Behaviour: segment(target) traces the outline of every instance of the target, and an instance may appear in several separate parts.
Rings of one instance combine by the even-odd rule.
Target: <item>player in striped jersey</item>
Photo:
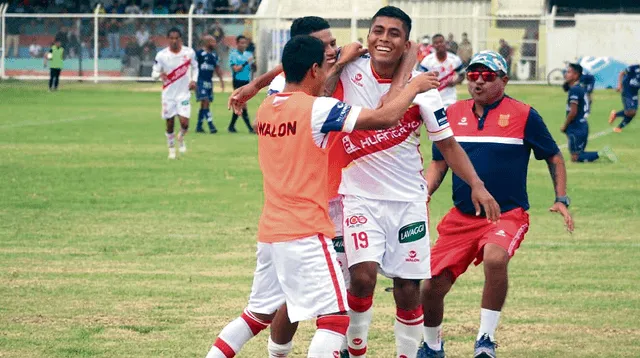
[[[159,78],[163,80],[162,103],[162,115],[166,122],[166,134],[169,150],[169,159],[176,159],[174,128],[174,118],[178,116],[181,128],[178,137],[180,153],[186,153],[186,146],[184,139],[188,129],[191,111],[190,98],[190,91],[195,89],[198,76],[198,65],[193,49],[183,46],[181,31],[177,28],[172,28],[168,32],[169,47],[162,50],[156,55],[152,76],[155,80]]]

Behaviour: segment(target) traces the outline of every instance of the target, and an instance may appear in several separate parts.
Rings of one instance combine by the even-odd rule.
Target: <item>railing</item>
[[[150,71],[156,52],[167,44],[166,33],[169,27],[177,26],[183,30],[184,46],[199,47],[199,40],[203,34],[212,34],[218,41],[217,51],[227,78],[229,76],[228,53],[235,45],[235,37],[243,33],[254,40],[258,72],[263,72],[279,63],[282,48],[289,37],[288,29],[294,17],[281,15],[282,9],[271,15],[195,15],[193,4],[186,15],[142,15],[104,14],[99,4],[90,14],[25,14],[7,13],[7,4],[0,4],[0,78],[33,79],[44,79],[48,77],[41,58],[57,34],[68,41],[65,47],[66,55],[62,79],[98,81],[150,81]],[[584,56],[610,56],[624,62],[632,58],[640,58],[639,47],[604,47],[601,41],[631,41],[640,37],[640,20],[639,16],[611,15],[577,15],[573,17],[556,17],[555,7],[551,13],[540,17],[499,17],[482,15],[476,6],[469,14],[453,15],[427,15],[409,12],[414,22],[413,40],[419,40],[425,35],[441,33],[447,37],[451,33],[457,43],[458,53],[464,60],[479,50],[489,49],[499,51],[509,55],[512,79],[524,83],[545,82],[550,71],[564,66],[564,61],[572,61]],[[354,11],[341,18],[328,19],[339,44],[366,39],[371,19]],[[587,32],[583,25],[593,19],[588,16],[597,16],[599,28]],[[462,46],[462,33],[467,33],[469,42]],[[506,40],[502,46],[500,40]]]

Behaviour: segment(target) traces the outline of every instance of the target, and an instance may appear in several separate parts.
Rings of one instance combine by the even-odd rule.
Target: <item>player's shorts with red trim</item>
[[[431,250],[431,267],[433,277],[441,274],[444,270],[448,270],[453,274],[454,280],[464,272],[472,262],[477,266],[483,261],[483,249],[486,244],[491,243],[501,246],[508,252],[509,257],[513,256],[527,233],[529,226],[529,215],[523,208],[517,208],[501,214],[500,221],[496,224],[487,222],[486,218],[465,214],[454,207],[445,216],[439,224],[437,228],[440,236]]]
[[[190,118],[191,113],[191,109],[190,98],[180,100],[172,99],[162,99],[162,119],[170,119],[178,115],[186,118]]]
[[[291,323],[315,318],[319,316],[348,310],[346,287],[341,271],[336,259],[336,253],[330,238],[326,238],[321,235],[313,236],[284,242],[266,243],[259,242],[257,248],[257,264],[252,288],[247,309],[252,312],[263,314],[273,314],[281,305],[286,302]]]
[[[399,278],[417,280],[427,279],[431,277],[430,262],[430,254],[427,203],[420,202],[387,201],[372,199],[351,195],[343,196],[344,218],[344,245],[349,267],[364,262],[378,262],[380,273],[389,278]]]

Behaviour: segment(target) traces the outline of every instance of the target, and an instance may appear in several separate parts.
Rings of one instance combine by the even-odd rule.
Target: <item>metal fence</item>
[[[288,38],[292,16],[269,15],[196,15],[192,6],[186,15],[119,15],[102,13],[99,5],[92,14],[28,14],[6,13],[7,5],[0,5],[1,56],[0,61],[0,78],[35,79],[47,78],[48,71],[44,66],[43,56],[56,37],[63,39],[66,55],[62,78],[99,81],[120,80],[149,80],[156,52],[167,45],[166,32],[170,27],[181,28],[186,46],[197,47],[203,34],[211,34],[218,40],[217,50],[223,69],[229,77],[228,53],[235,45],[235,39],[239,34],[252,38],[259,74],[279,63],[281,51]],[[411,13],[414,23],[413,40],[440,33],[449,39],[450,51],[457,53],[464,61],[479,50],[491,49],[503,53],[511,65],[511,75],[514,80],[527,82],[546,81],[548,74],[568,61],[584,56],[602,56],[590,43],[597,43],[598,31],[592,31],[589,38],[581,37],[580,17],[555,17],[555,11],[543,17],[504,17],[488,16],[477,6],[470,15],[428,15]],[[353,12],[342,18],[328,19],[339,44],[366,40],[371,18]],[[629,31],[636,28],[640,22],[638,18],[607,15],[616,27],[602,35],[614,41],[619,35],[616,31]],[[622,56],[628,56],[629,49],[621,48]],[[635,35],[634,29],[627,37]]]

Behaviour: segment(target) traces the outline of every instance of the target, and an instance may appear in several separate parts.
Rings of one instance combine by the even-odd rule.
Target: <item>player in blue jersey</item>
[[[589,102],[587,94],[585,90],[580,84],[580,80],[583,70],[581,65],[573,63],[569,64],[565,75],[565,79],[568,85],[568,97],[566,109],[566,120],[560,130],[568,136],[568,144],[571,155],[572,162],[592,162],[598,160],[602,153],[612,161],[617,161],[617,159],[609,147],[605,147],[601,153],[595,152],[587,152],[586,149],[589,133],[587,118],[589,111]]]
[[[196,97],[197,101],[201,102],[201,107],[199,111],[196,133],[204,133],[203,123],[206,118],[209,128],[211,134],[218,133],[215,127],[210,109],[210,104],[213,100],[213,78],[214,70],[220,80],[221,91],[224,91],[224,83],[221,69],[218,63],[219,59],[215,50],[217,43],[213,36],[207,35],[202,38],[203,48],[195,52],[199,68],[199,75],[197,81],[197,88]]]
[[[609,123],[612,124],[617,117],[623,117],[623,119],[619,125],[613,131],[620,133],[624,127],[632,121],[636,114],[638,107],[638,94],[640,87],[640,64],[630,66],[620,73],[619,78],[617,91],[622,93],[623,110],[617,112],[613,109],[609,118]]]
[[[505,87],[509,80],[507,63],[501,55],[492,51],[483,51],[474,56],[466,70],[468,89],[472,99],[459,101],[447,108],[447,116],[456,139],[466,152],[484,185],[500,206],[501,216],[497,224],[489,222],[485,216],[471,201],[471,187],[454,174],[452,187],[454,206],[437,226],[439,236],[431,252],[432,279],[425,281],[422,293],[422,301],[424,312],[424,343],[418,354],[418,358],[445,358],[445,352],[441,338],[444,309],[444,299],[456,280],[473,263],[484,262],[485,281],[481,304],[480,323],[473,358],[495,358],[495,334],[508,290],[508,265],[529,229],[529,205],[526,187],[528,166],[532,151],[536,159],[547,161],[555,192],[555,202],[549,211],[561,213],[569,231],[573,231],[573,220],[568,210],[569,202],[566,187],[567,180],[565,164],[561,153],[538,112],[528,105],[505,95]],[[427,171],[428,193],[432,196],[444,179],[449,168],[441,152],[434,146],[433,159]]]

